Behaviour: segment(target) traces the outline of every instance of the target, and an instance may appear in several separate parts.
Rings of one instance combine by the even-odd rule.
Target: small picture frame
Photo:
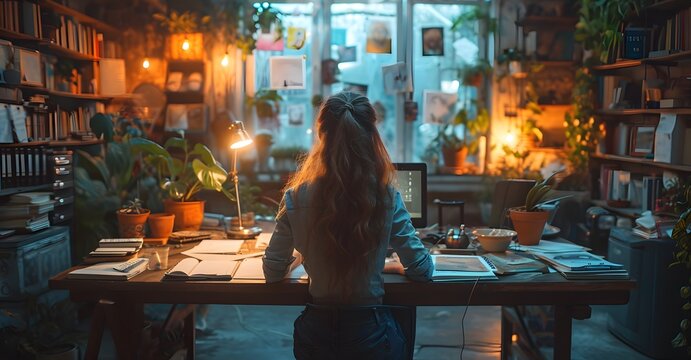
[[[645,157],[654,153],[654,140],[656,127],[653,125],[633,125],[631,132],[630,150],[629,155],[639,157]]]

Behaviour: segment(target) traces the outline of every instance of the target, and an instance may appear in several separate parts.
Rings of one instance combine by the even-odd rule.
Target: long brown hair
[[[352,92],[342,92],[329,97],[321,107],[316,122],[318,140],[286,187],[297,193],[307,184],[310,188],[310,229],[307,249],[314,249],[315,254],[307,253],[303,255],[308,262],[311,256],[327,256],[332,267],[329,271],[330,286],[340,288],[344,295],[350,295],[350,283],[369,268],[369,256],[379,245],[385,220],[386,209],[392,201],[389,186],[392,182],[394,170],[393,165],[375,125],[376,112],[366,97]],[[280,211],[285,211],[283,206]]]

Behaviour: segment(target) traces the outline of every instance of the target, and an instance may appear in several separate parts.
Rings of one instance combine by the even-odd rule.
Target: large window
[[[423,117],[425,109],[423,93],[427,90],[456,94],[458,100],[452,112],[465,108],[471,113],[476,111],[473,100],[477,98],[477,88],[463,85],[458,72],[466,65],[475,63],[480,57],[482,45],[476,22],[468,21],[459,28],[452,30],[453,23],[461,14],[472,12],[480,1],[420,1],[381,0],[377,1],[316,0],[312,2],[288,1],[270,4],[281,12],[284,38],[288,38],[289,28],[302,28],[306,30],[306,41],[300,49],[290,49],[286,40],[282,50],[256,50],[254,58],[256,89],[269,88],[269,59],[273,56],[300,55],[306,58],[307,81],[305,90],[281,90],[277,93],[283,98],[278,116],[270,124],[260,121],[256,130],[273,133],[276,147],[299,146],[311,148],[314,111],[312,101],[315,95],[325,96],[345,90],[360,91],[368,96],[378,113],[378,128],[393,159],[399,161],[424,161],[428,145],[438,132],[439,125],[425,123]],[[382,67],[404,62],[405,68],[412,73],[413,97],[406,93],[386,93]],[[419,114],[414,122],[406,123],[404,119],[404,100],[417,101]],[[437,40],[437,46],[423,48],[423,31],[430,30],[427,41]],[[328,69],[336,69],[334,74]]]
[[[413,161],[430,161],[430,157],[439,153],[439,149],[427,147],[437,135],[440,125],[427,122],[423,118],[425,107],[423,95],[425,91],[437,91],[456,95],[457,101],[451,112],[454,113],[462,108],[467,109],[472,114],[477,111],[473,101],[477,96],[477,88],[463,83],[459,74],[463,68],[476,63],[479,57],[479,36],[476,22],[467,22],[452,29],[455,20],[465,13],[474,11],[476,5],[463,5],[418,3],[413,5],[412,28],[412,52],[414,88],[413,100],[419,104],[419,118],[412,126]],[[462,126],[456,129],[460,136],[463,131]],[[441,39],[440,46],[435,45]]]
[[[331,58],[338,61],[338,69],[337,82],[332,85],[331,90],[333,94],[343,90],[359,91],[368,96],[378,113],[378,128],[385,144],[391,154],[395,159],[396,129],[396,121],[397,117],[395,96],[384,93],[382,66],[393,64],[397,62],[397,5],[393,3],[383,3],[339,3],[331,5]]]

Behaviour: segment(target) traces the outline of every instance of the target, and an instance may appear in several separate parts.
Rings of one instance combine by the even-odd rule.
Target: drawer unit
[[[51,225],[58,225],[66,222],[72,219],[74,210],[72,204],[68,204],[63,206],[55,207],[54,211],[51,212],[49,216]]]
[[[68,227],[56,226],[31,234],[14,236],[0,241],[0,301],[20,300],[28,295],[36,295],[48,290],[48,280],[60,272],[70,267],[70,236]]]

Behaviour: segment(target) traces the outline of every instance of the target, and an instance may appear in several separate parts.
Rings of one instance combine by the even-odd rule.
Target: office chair
[[[517,179],[511,179],[509,180],[500,180],[495,186],[493,197],[490,220],[488,225],[493,228],[500,228],[508,226],[506,213],[509,208],[523,206],[527,195],[529,191],[535,184],[535,180]]]

